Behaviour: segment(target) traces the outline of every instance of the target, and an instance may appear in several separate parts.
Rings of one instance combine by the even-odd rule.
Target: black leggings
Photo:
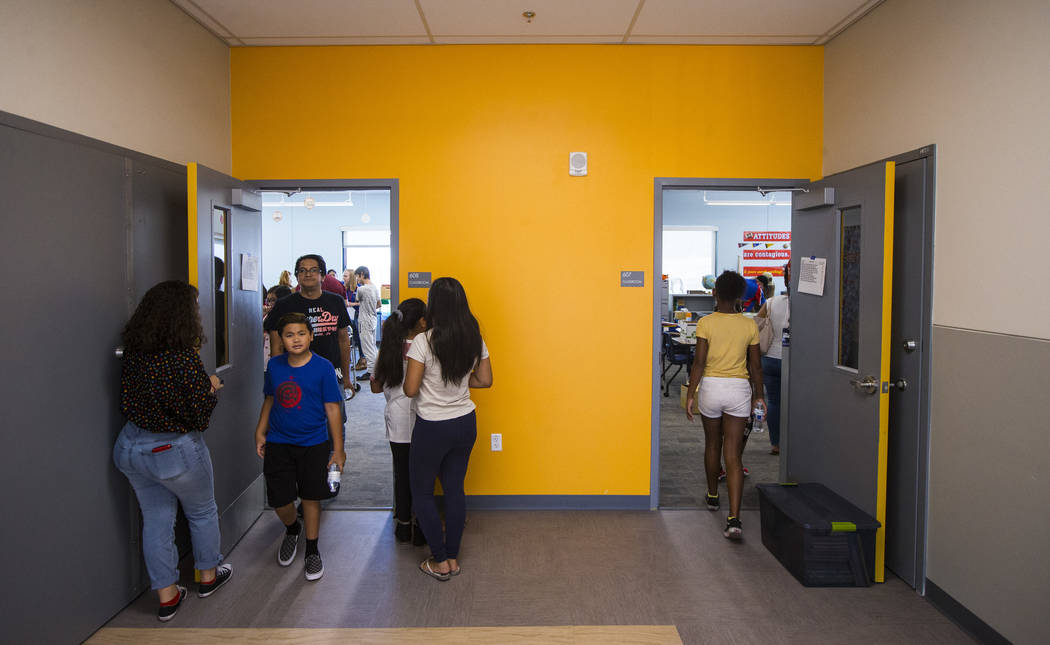
[[[466,415],[444,421],[428,421],[418,416],[414,427],[410,453],[410,471],[411,491],[416,518],[431,549],[434,560],[438,562],[458,556],[466,517],[464,483],[471,452],[476,439],[476,417],[473,411]],[[434,494],[434,478],[440,478],[444,494],[445,510],[445,533],[444,537]]]
[[[412,498],[409,474],[410,458],[410,444],[390,442],[390,446],[393,460],[394,506],[393,512],[395,519],[401,522],[410,522],[412,511]]]

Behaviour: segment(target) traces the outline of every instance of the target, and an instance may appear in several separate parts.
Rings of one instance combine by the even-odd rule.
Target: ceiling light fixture
[[[710,200],[707,196],[707,191],[703,191],[702,199],[705,205],[712,206],[787,206],[790,204],[777,204],[775,195],[770,193],[768,199],[762,200]]]
[[[305,208],[338,207],[345,208],[349,206],[354,206],[354,204],[345,201],[329,202],[320,201],[322,202],[313,201],[312,206],[308,204],[309,199],[297,202],[287,201],[289,202],[264,202],[263,206],[267,208],[276,207],[298,208],[307,207]]]
[[[522,13],[522,15],[526,20],[527,23],[531,23],[533,18],[537,15],[533,10],[527,10]]]

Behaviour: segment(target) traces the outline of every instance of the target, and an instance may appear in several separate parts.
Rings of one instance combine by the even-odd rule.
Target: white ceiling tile
[[[690,36],[790,36],[809,35],[820,37],[862,7],[872,3],[866,0],[646,0],[631,35]]]
[[[429,28],[437,41],[439,35],[475,37],[496,36],[533,37],[560,36],[623,36],[631,22],[639,0],[420,0]],[[526,10],[534,11],[536,15],[529,24],[521,14]],[[530,42],[548,42],[530,38]],[[601,40],[591,40],[587,42],[604,42]]]
[[[240,38],[245,46],[335,46],[358,45],[407,45],[430,44],[430,40],[426,35],[421,36],[355,37],[320,37],[314,38],[288,37]]]
[[[425,35],[423,24],[413,0],[263,0],[193,0],[196,4],[233,34],[241,39],[266,37],[379,36],[414,36]]]

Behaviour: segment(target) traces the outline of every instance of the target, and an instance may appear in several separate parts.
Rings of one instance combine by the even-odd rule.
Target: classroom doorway
[[[930,356],[936,147],[930,145],[811,183],[803,180],[754,180],[659,179],[655,180],[655,271],[663,271],[664,226],[682,225],[673,215],[675,201],[688,199],[688,192],[727,190],[756,192],[764,199],[772,191],[792,192],[790,228],[792,261],[791,346],[783,352],[781,451],[777,468],[757,479],[750,455],[764,441],[751,436],[743,463],[753,471],[745,486],[744,510],[755,506],[747,497],[748,486],[761,481],[822,481],[873,516],[883,519],[877,562],[920,593],[924,593],[929,456]],[[663,397],[661,338],[666,315],[674,319],[669,279],[666,292],[658,281],[654,294],[651,507],[688,508],[676,491],[662,486],[665,470],[676,467],[674,449],[661,450],[666,419],[684,420],[684,411],[678,407],[672,382],[670,396]],[[798,293],[802,259],[825,266],[828,294]],[[855,413],[856,409],[836,414],[828,401],[859,397],[878,409],[878,424]],[[881,365],[864,365],[864,343],[878,345]],[[850,367],[854,355],[839,351],[850,345],[850,320],[856,320],[856,367]],[[881,320],[880,334],[865,333],[862,327]],[[849,441],[848,433],[863,435],[869,444],[861,451],[859,441]],[[880,213],[882,220],[856,220],[861,213]],[[725,230],[719,225],[717,253],[725,247]],[[740,239],[738,249],[754,248],[755,239]],[[829,369],[842,382],[827,384]],[[858,307],[846,306],[856,290]],[[695,225],[718,226],[716,222],[696,220]],[[881,293],[877,305],[864,302]],[[725,269],[723,259],[717,260],[717,270]],[[702,474],[702,460],[694,468]]]
[[[370,281],[381,291],[378,328],[398,303],[398,180],[326,180],[322,181],[253,182],[263,194],[262,280],[268,287],[277,284],[283,271],[291,273],[291,288],[295,288],[294,263],[299,256],[309,253],[321,254],[333,276],[332,289],[345,298],[349,315],[355,320],[359,317],[356,299],[346,288],[358,267],[367,267]],[[384,419],[385,397],[369,390],[360,333],[355,335],[352,327],[351,377],[360,387],[345,400],[347,421],[344,427],[344,446],[348,459],[339,495],[325,505],[333,510],[390,510],[394,501],[390,449],[386,437]]]
[[[658,456],[658,475],[652,485],[657,492],[659,509],[693,509],[702,507],[707,488],[704,464],[704,432],[698,415],[690,422],[684,413],[684,392],[694,352],[696,323],[716,308],[711,291],[715,277],[727,269],[739,272],[756,285],[761,274],[771,275],[772,283],[768,295],[784,292],[783,267],[790,257],[791,184],[750,182],[737,186],[724,182],[683,182],[656,188],[660,193],[657,217],[657,273],[658,367],[656,379],[654,451]],[[771,453],[769,434],[753,434],[745,446],[744,465],[747,470],[742,508],[750,511],[758,508],[756,483],[779,479],[779,458]]]

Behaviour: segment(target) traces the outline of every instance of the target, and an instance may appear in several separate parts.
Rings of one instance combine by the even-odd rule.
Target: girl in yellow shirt
[[[699,409],[705,434],[705,466],[708,491],[706,498],[707,507],[714,511],[719,509],[718,477],[724,457],[729,491],[730,510],[724,536],[731,539],[739,539],[743,533],[739,513],[743,486],[742,453],[746,423],[753,407],[765,407],[758,330],[754,321],[738,312],[738,304],[746,289],[745,279],[734,271],[725,271],[716,281],[714,292],[717,303],[716,311],[700,319],[697,326],[697,346],[687,388],[686,415],[692,422],[694,401],[699,390]]]

